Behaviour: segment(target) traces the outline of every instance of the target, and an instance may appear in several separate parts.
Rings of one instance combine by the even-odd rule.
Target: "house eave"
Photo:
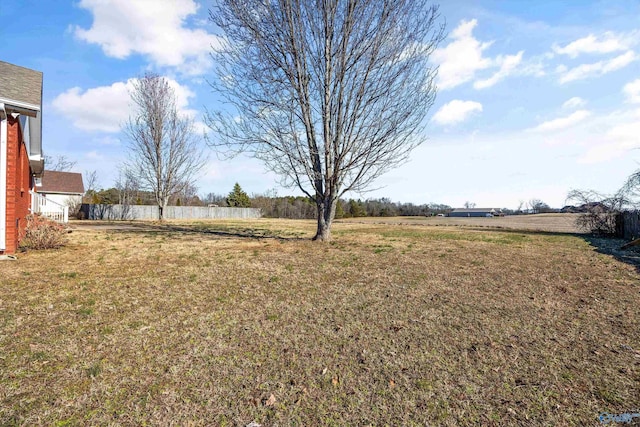
[[[74,192],[66,192],[56,191],[42,190],[42,189],[38,191],[38,193],[43,194],[59,195],[76,196],[83,196],[84,193]]]
[[[35,178],[42,178],[44,171],[44,157],[40,155],[29,155],[29,165],[32,173]]]
[[[22,133],[22,140],[27,150],[31,172],[36,177],[41,177],[44,171],[44,157],[42,151],[41,114],[39,113],[34,117],[21,114],[18,116],[18,120]]]
[[[0,104],[4,104],[5,110],[9,113],[13,112],[26,115],[32,117],[36,117],[41,110],[40,106],[19,101],[6,98],[0,97]]]

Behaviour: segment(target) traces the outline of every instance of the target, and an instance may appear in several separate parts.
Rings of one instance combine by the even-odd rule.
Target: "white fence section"
[[[261,218],[262,214],[260,209],[254,208],[220,207],[204,207],[182,206],[167,206],[164,211],[165,218],[178,219],[250,219]]]
[[[173,206],[167,206],[164,210],[164,219],[255,219],[263,217],[260,209],[256,208],[212,207]],[[81,210],[85,219],[94,220],[155,220],[159,219],[159,209],[157,206],[145,205],[113,205],[83,204]]]
[[[38,214],[58,222],[64,223],[68,223],[68,215],[69,207],[60,204],[48,199],[44,196],[34,191],[30,191],[31,197],[31,212]]]

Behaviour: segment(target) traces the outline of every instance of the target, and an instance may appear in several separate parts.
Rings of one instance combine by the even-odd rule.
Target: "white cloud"
[[[562,108],[571,110],[576,108],[585,106],[587,102],[583,99],[579,97],[573,97],[563,103]]]
[[[640,78],[629,83],[624,86],[623,91],[627,97],[628,102],[633,103],[640,103]]]
[[[121,126],[128,118],[130,114],[130,95],[135,79],[130,79],[125,82],[117,82],[109,86],[104,86],[88,89],[84,91],[78,87],[74,87],[59,95],[52,101],[53,108],[70,120],[76,128],[89,131],[98,131],[112,133],[118,132]],[[181,113],[194,118],[198,112],[187,108],[189,99],[196,95],[187,87],[181,85],[173,79],[167,79],[176,96],[176,105]]]
[[[109,86],[105,86],[89,89],[83,93],[80,87],[74,87],[59,95],[52,102],[53,108],[70,119],[75,127],[85,130],[91,130],[107,132],[118,132],[122,123],[127,119],[128,115],[129,90],[131,87],[128,82],[118,82]]]
[[[592,164],[603,162],[617,158],[626,154],[631,150],[640,148],[640,141],[637,139],[640,134],[640,109],[639,111],[636,120],[622,123],[613,126],[597,144],[589,149],[579,160],[580,163]]]
[[[93,160],[103,160],[104,158],[104,156],[96,151],[94,150],[85,153],[85,158]]]
[[[464,121],[474,113],[483,111],[482,104],[472,101],[453,100],[440,108],[435,114],[433,118],[434,122],[443,125],[452,125]]]
[[[592,114],[586,110],[578,110],[566,117],[563,117],[544,122],[534,128],[527,130],[533,132],[544,132],[557,131],[565,129],[573,126],[587,118]]]
[[[481,89],[490,87],[509,76],[517,72],[522,75],[534,75],[539,76],[544,74],[540,64],[532,63],[521,66],[524,50],[514,55],[499,55],[493,58],[483,56],[486,50],[492,45],[494,41],[482,42],[473,36],[473,31],[479,22],[475,19],[467,21],[463,19],[450,35],[451,41],[445,46],[434,51],[432,55],[433,61],[439,65],[438,79],[437,84],[440,89],[450,89],[470,81],[474,81],[474,88]],[[492,70],[494,74],[487,78],[478,80],[476,74],[483,70]]]
[[[473,79],[477,71],[492,67],[492,59],[483,57],[483,52],[493,43],[489,42],[482,43],[473,37],[472,33],[477,24],[477,20],[474,19],[470,21],[462,20],[458,27],[453,30],[450,36],[452,40],[449,44],[442,48],[435,50],[432,55],[433,60],[439,65],[438,82],[438,87],[442,89],[450,89]]]
[[[640,133],[640,108],[622,109],[603,114],[593,114],[587,111],[581,110],[574,113],[569,116],[543,123],[540,127],[544,126],[544,135],[537,134],[536,137],[544,142],[549,153],[565,150],[568,154],[573,151],[577,164],[588,164],[605,163],[615,159],[616,164],[609,169],[610,174],[620,171],[620,162],[624,160],[631,164],[633,164],[631,150],[640,149],[640,141],[638,137]],[[528,135],[535,135],[529,131]]]
[[[637,44],[638,32],[633,32],[626,34],[618,34],[611,32],[605,32],[602,36],[598,37],[592,34],[569,43],[564,47],[554,44],[552,49],[555,53],[575,58],[584,53],[589,54],[605,54],[609,53],[629,50],[633,45]]]
[[[148,57],[158,67],[174,67],[184,74],[195,75],[204,73],[211,65],[209,54],[212,45],[219,46],[218,38],[201,28],[186,28],[186,18],[196,13],[199,7],[193,0],[174,1],[170,0],[139,1],[123,0],[81,0],[78,6],[91,12],[93,16],[93,25],[88,29],[73,27],[73,33],[80,39],[89,43],[98,44],[107,56],[123,59],[133,54],[140,54]]]
[[[107,146],[115,146],[120,145],[120,141],[118,138],[108,135],[109,136],[105,136],[93,139],[94,142],[100,145]]]
[[[583,64],[570,69],[559,67],[557,69],[561,75],[559,82],[562,84],[577,80],[600,76],[620,69],[625,67],[638,59],[638,57],[633,50],[629,50],[623,54],[611,59],[589,64]]]
[[[478,80],[474,82],[474,89],[482,89],[491,87],[511,74],[521,62],[524,51],[520,51],[515,55],[498,56],[495,61],[501,68],[489,78],[484,80]]]

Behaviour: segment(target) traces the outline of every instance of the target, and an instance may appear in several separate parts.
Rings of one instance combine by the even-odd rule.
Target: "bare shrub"
[[[567,195],[567,200],[573,200],[581,203],[584,213],[576,218],[576,225],[580,228],[593,234],[607,236],[612,236],[616,234],[616,219],[617,213],[623,210],[628,203],[628,201],[623,192],[619,192],[611,196],[601,194],[592,190],[573,190]]]
[[[69,218],[84,219],[84,214],[81,209],[82,205],[82,199],[78,200],[78,199],[74,197],[69,197],[65,203],[68,208],[68,212]]]
[[[26,218],[27,223],[20,240],[20,247],[27,249],[52,249],[64,246],[67,242],[66,234],[67,230],[65,226],[49,219],[38,214],[29,214]]]

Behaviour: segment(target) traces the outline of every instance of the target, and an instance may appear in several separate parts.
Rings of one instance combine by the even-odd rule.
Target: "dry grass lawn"
[[[504,229],[566,233],[578,233],[585,232],[576,226],[576,218],[581,214],[562,213],[564,214],[550,213],[548,214],[522,215],[515,215],[500,217],[474,217],[470,218],[458,217],[376,217],[352,218],[340,220],[342,222],[372,223],[402,225],[460,226],[465,227],[499,229]]]
[[[305,221],[259,220],[251,222],[226,221],[135,225],[130,229],[79,229],[70,235],[70,244],[61,250],[24,253],[17,262],[0,263],[0,425],[248,425],[407,425],[600,425],[598,414],[638,412],[640,405],[640,276],[634,267],[599,253],[579,236],[408,225],[336,223],[333,244],[311,243],[315,224]]]

